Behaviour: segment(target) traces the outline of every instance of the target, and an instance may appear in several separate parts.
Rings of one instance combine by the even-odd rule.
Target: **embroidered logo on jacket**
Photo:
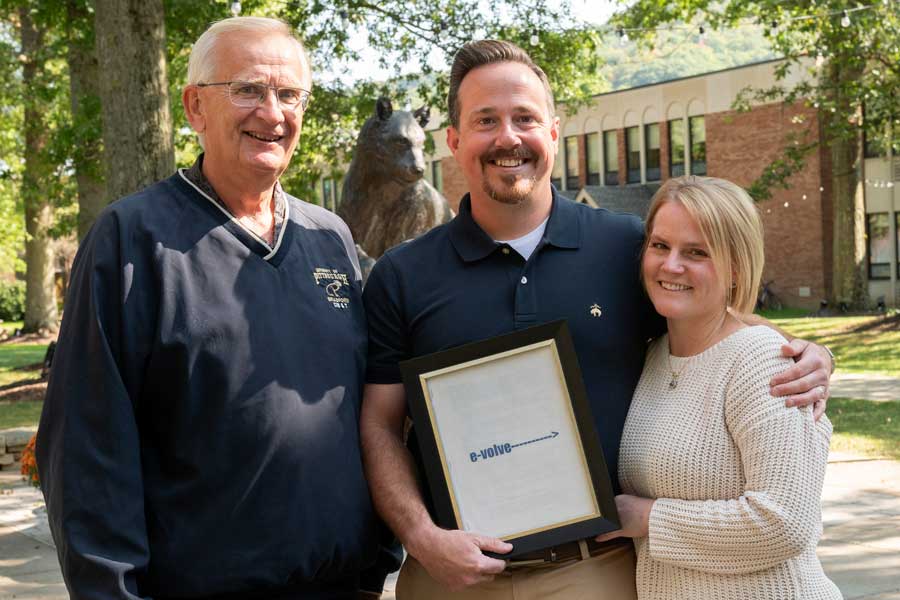
[[[350,283],[347,274],[335,269],[327,268],[316,268],[313,272],[313,276],[318,286],[323,288],[327,300],[336,308],[348,308],[350,301]]]

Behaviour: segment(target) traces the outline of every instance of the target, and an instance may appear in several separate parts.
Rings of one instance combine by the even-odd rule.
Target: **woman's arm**
[[[649,548],[652,559],[682,567],[717,573],[745,573],[768,568],[799,554],[817,540],[821,532],[820,502],[832,424],[826,419],[814,422],[810,409],[789,409],[769,392],[769,380],[789,364],[786,359],[754,352],[740,361],[726,394],[725,421],[739,450],[746,484],[744,493],[736,499],[691,501],[671,499],[656,499],[649,516]],[[709,472],[706,477],[720,477],[719,473]]]
[[[826,419],[814,422],[810,408],[790,409],[769,393],[768,380],[790,363],[777,356],[777,346],[770,356],[748,356],[740,361],[726,395],[724,419],[738,448],[746,482],[743,493],[737,498],[725,500],[706,500],[652,499],[623,495],[616,498],[623,529],[597,539],[606,539],[620,535],[648,538],[650,556],[655,560],[684,568],[720,574],[746,573],[769,568],[799,554],[817,540],[821,532],[820,500],[832,424]],[[721,478],[729,475],[712,471],[703,475],[709,478]],[[723,485],[733,489],[733,482],[722,481]]]

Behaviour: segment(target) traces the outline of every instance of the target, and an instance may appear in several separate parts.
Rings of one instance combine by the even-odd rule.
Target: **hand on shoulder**
[[[781,347],[782,356],[791,358],[796,362],[789,368],[771,379],[772,396],[780,397],[785,396],[785,405],[799,407],[812,405],[815,420],[819,419],[825,411],[829,393],[830,376],[833,372],[834,362],[832,354],[822,345],[796,338]]]

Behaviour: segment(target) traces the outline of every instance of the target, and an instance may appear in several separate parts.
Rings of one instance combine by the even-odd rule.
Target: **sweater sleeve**
[[[755,338],[737,362],[725,393],[725,422],[739,451],[746,485],[741,497],[723,500],[699,500],[657,499],[651,512],[649,527],[649,551],[654,560],[684,568],[720,574],[748,573],[769,568],[799,554],[817,540],[821,533],[820,500],[832,427],[825,416],[816,424],[809,409],[786,408],[782,399],[769,394],[769,379],[790,365],[790,360],[780,357],[779,339],[763,336]],[[718,477],[718,473],[710,472],[706,477]]]
[[[139,595],[137,581],[150,560],[146,531],[139,433],[133,400],[126,383],[127,360],[122,341],[125,325],[122,319],[124,299],[129,296],[129,274],[134,266],[122,253],[122,239],[115,214],[107,210],[82,243],[74,264],[64,317],[37,438],[37,461],[51,529],[70,598],[115,599],[136,599]]]

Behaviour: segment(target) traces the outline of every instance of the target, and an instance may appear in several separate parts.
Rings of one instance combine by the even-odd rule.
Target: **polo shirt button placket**
[[[537,314],[536,300],[534,285],[530,281],[528,276],[523,274],[520,278],[515,291],[515,323],[517,329],[526,328],[535,324]]]

